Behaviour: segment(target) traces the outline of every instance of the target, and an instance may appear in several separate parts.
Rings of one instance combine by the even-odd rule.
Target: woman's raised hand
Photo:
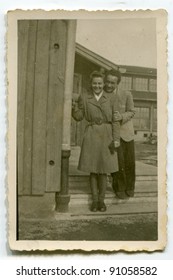
[[[79,97],[79,94],[75,93],[73,93],[72,98],[72,109],[76,109],[75,108],[77,105]]]

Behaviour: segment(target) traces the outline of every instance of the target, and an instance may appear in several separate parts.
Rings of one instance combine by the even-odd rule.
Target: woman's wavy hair
[[[92,82],[92,79],[95,78],[103,78],[103,82],[104,80],[104,74],[102,72],[98,71],[93,71],[90,75],[90,82]]]

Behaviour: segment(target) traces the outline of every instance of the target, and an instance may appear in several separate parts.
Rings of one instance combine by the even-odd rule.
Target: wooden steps
[[[137,176],[136,179],[136,183],[135,192],[137,196],[141,196],[142,194],[147,193],[148,195],[155,194],[156,196],[157,192],[157,176]],[[90,194],[90,189],[89,176],[85,175],[85,176],[74,175],[70,175],[69,178],[69,190],[70,194]],[[108,180],[107,193],[113,193],[112,186],[111,188],[111,183],[110,179]]]
[[[74,216],[78,217],[83,216],[92,217],[96,217],[102,215],[114,215],[129,214],[152,213],[157,213],[158,211],[157,197],[158,193],[157,180],[157,176],[153,175],[138,175],[136,178],[135,196],[133,198],[129,198],[122,200],[116,198],[111,186],[111,181],[109,177],[108,184],[106,194],[105,202],[107,206],[107,212],[103,213],[98,212],[94,213],[90,211],[89,207],[91,203],[91,195],[89,181],[89,175],[69,175],[69,187],[70,199],[69,210]]]
[[[69,207],[70,219],[70,217],[79,218],[92,219],[101,217],[106,216],[115,216],[115,218],[121,215],[131,215],[136,214],[134,215],[140,214],[153,213],[157,213],[158,211],[157,201],[152,201],[152,203],[148,201],[146,202],[140,203],[142,202],[129,203],[125,202],[116,204],[111,204],[106,201],[107,208],[107,212],[98,212],[100,211],[95,212],[91,212],[89,208],[89,204],[83,204],[81,208],[79,204],[74,204],[73,205],[71,200]],[[60,213],[57,213],[58,218],[60,215]]]

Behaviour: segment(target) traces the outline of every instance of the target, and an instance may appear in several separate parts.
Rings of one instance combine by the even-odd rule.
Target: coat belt
[[[112,124],[112,122],[110,122],[102,120],[96,120],[92,122],[87,122],[89,123],[87,124],[92,126],[93,125],[97,125],[108,124]]]

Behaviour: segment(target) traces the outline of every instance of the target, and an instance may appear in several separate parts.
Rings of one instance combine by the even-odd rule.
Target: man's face
[[[117,88],[118,84],[117,85],[118,79],[118,77],[110,75],[108,75],[105,81],[105,91],[109,93],[111,93]]]

